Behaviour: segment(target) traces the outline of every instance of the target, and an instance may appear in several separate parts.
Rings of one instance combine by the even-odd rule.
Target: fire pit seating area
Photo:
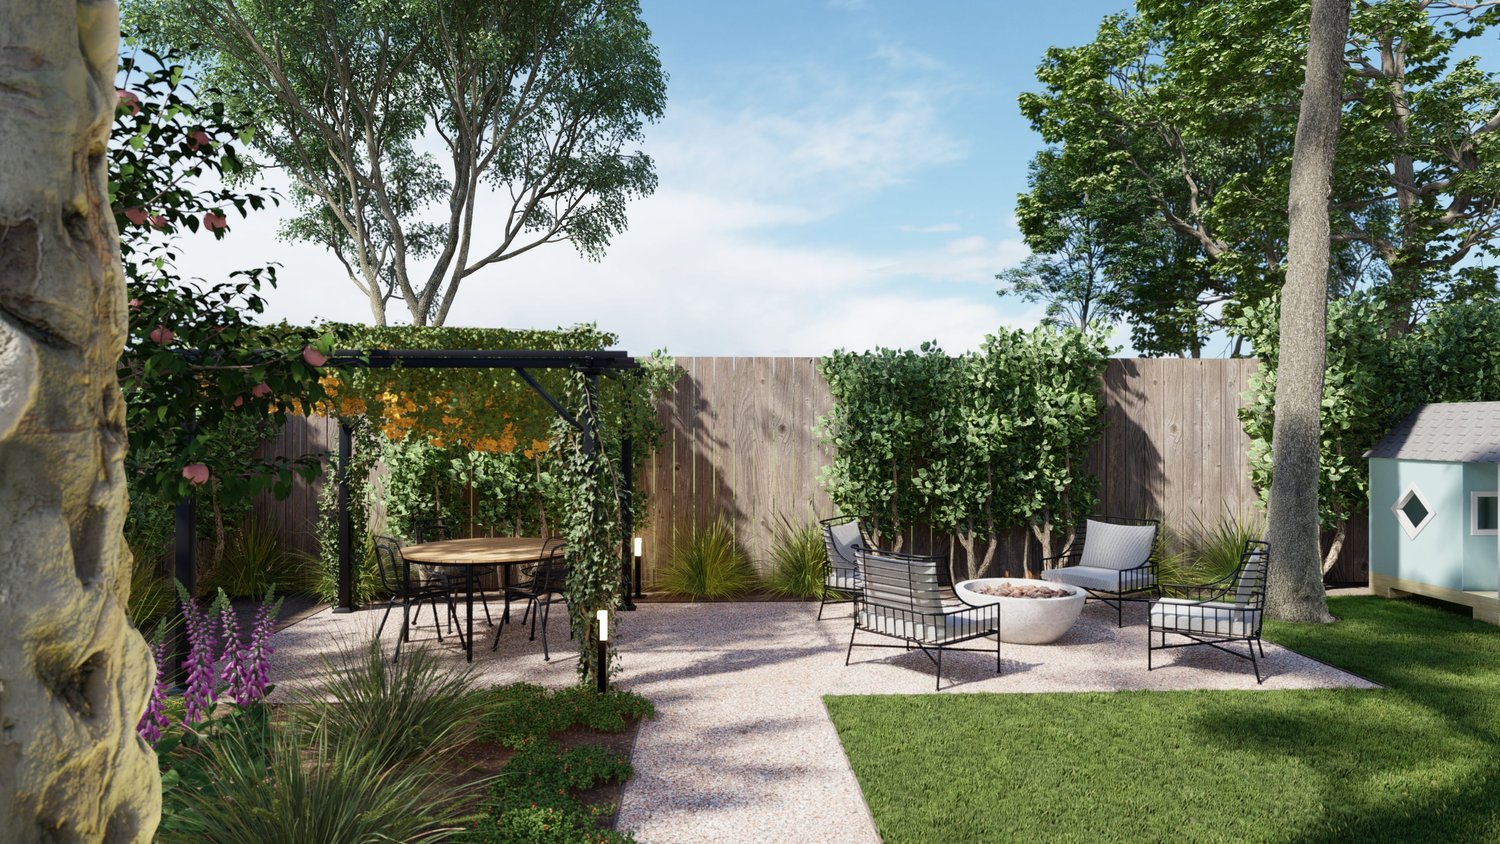
[[[909,649],[914,645],[935,664],[935,689],[941,689],[942,656],[945,650],[963,650],[988,652],[988,648],[958,648],[955,644],[995,635],[996,674],[1000,674],[1000,608],[993,604],[982,606],[944,606],[937,569],[942,558],[860,549],[854,550],[862,587],[854,596],[854,623],[846,659],[847,667],[855,646]],[[855,641],[861,633],[900,640],[900,644]]]
[[[1072,585],[1086,590],[1090,599],[1103,601],[1117,610],[1117,626],[1123,626],[1123,602],[1160,598],[1155,559],[1159,522],[1155,520],[1105,516],[1088,518],[1067,554],[1044,558],[1042,577],[1051,582]]]
[[[954,585],[955,594],[965,603],[974,606],[994,604],[999,608],[1000,640],[1015,644],[1046,644],[1055,641],[1070,629],[1081,613],[1086,597],[1085,589],[1063,583],[1045,584],[1022,578],[985,578],[960,582]]]

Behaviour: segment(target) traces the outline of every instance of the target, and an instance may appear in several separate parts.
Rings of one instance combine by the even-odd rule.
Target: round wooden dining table
[[[477,577],[476,571],[499,566],[503,571],[503,587],[511,583],[510,571],[513,566],[539,561],[548,553],[560,546],[559,540],[539,537],[489,537],[445,540],[406,546],[401,549],[402,556],[409,563],[434,566],[460,568],[465,572],[466,596],[466,620],[467,630],[464,639],[467,661],[472,662],[473,646],[473,601],[474,587]],[[502,621],[508,621],[508,604]]]

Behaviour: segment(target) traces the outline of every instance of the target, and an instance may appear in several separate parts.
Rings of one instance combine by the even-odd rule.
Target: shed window
[[[1495,492],[1476,491],[1471,493],[1471,535],[1495,535],[1500,532],[1500,496]]]
[[[1430,521],[1434,514],[1432,508],[1426,498],[1416,486],[1412,485],[1408,487],[1392,506],[1392,510],[1409,539],[1414,539]]]

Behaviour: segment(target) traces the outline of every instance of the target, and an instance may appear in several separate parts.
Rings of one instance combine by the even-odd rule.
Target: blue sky
[[[662,347],[681,355],[825,354],[835,348],[908,346],[933,338],[952,352],[971,348],[998,325],[1035,325],[1039,307],[996,297],[994,274],[1027,255],[1012,221],[1016,193],[1024,189],[1027,164],[1041,144],[1016,109],[1017,94],[1035,88],[1034,69],[1046,47],[1088,42],[1103,16],[1129,4],[1078,0],[1055,4],[881,0],[733,3],[696,0],[643,0],[643,10],[670,76],[666,117],[648,129],[644,147],[656,160],[660,184],[655,195],[630,207],[630,226],[597,264],[581,260],[566,243],[540,249],[467,280],[449,324],[532,328],[591,321],[622,336],[622,346],[638,353]],[[272,318],[369,321],[368,308],[333,259],[317,248],[276,240],[277,212],[235,221],[223,242],[195,238],[184,243],[184,272],[205,277],[270,257],[283,263],[281,287],[269,295]]]

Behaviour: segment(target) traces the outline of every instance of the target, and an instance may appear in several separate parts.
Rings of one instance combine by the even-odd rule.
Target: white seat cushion
[[[1041,577],[1046,580],[1070,584],[1094,591],[1114,593],[1120,589],[1120,571],[1115,569],[1079,565],[1059,568],[1041,572]],[[1140,572],[1129,575],[1129,582],[1132,587],[1139,588],[1154,584],[1154,577],[1148,572]]]
[[[912,622],[905,613],[882,613],[879,608],[870,608],[859,613],[859,625],[861,629],[901,638],[909,638],[925,642],[936,642],[986,631],[995,625],[996,610],[988,607],[970,609],[941,616],[941,624],[934,623],[940,620],[938,616],[922,616],[922,622]]]
[[[1157,602],[1153,602],[1150,609],[1150,624],[1153,628],[1182,632],[1201,633],[1235,637],[1256,635],[1260,628],[1260,610],[1249,606],[1218,602],[1196,603],[1183,599],[1165,598]]]
[[[862,589],[862,582],[856,570],[834,568],[826,579],[826,585],[831,588],[841,590],[858,590]]]
[[[1136,568],[1145,563],[1151,555],[1157,528],[1153,525],[1125,525],[1089,520],[1086,524],[1083,548],[1079,562],[1080,566],[1121,570]]]

